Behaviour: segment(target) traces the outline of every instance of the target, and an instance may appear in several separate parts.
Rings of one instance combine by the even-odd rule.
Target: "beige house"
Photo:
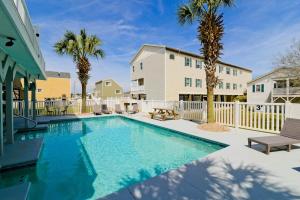
[[[139,50],[130,63],[131,65],[131,91],[132,97],[137,99],[158,100],[164,100],[168,101],[179,100],[206,100],[206,77],[204,68],[203,57],[196,55],[196,54],[165,46],[155,45],[143,45]],[[231,101],[235,96],[246,94],[247,84],[252,78],[252,70],[227,63],[219,61],[217,66],[216,75],[220,78],[221,82],[215,89],[215,100],[222,101]]]
[[[101,80],[95,83],[95,88],[94,95],[99,98],[104,99],[106,99],[112,97],[122,97],[123,95],[123,90],[121,86],[115,81],[111,79],[106,79],[108,80]]]

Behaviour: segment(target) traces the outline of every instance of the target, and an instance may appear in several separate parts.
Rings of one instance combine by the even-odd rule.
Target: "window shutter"
[[[252,92],[255,93],[255,85],[252,85]]]
[[[261,84],[261,92],[264,92],[264,84]]]

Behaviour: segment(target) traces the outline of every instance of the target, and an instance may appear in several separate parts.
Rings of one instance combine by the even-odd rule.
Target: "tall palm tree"
[[[215,122],[214,111],[213,96],[214,98],[214,89],[217,85],[219,81],[215,74],[216,70],[216,64],[222,53],[223,48],[223,44],[221,42],[224,32],[223,17],[223,13],[219,14],[218,11],[220,7],[229,7],[233,5],[233,0],[189,0],[188,3],[180,6],[177,13],[179,23],[182,25],[187,23],[191,24],[195,21],[199,22],[198,29],[198,38],[202,45],[200,50],[204,57],[205,70],[206,74],[207,94],[207,120],[209,124]]]
[[[56,52],[60,55],[67,55],[72,56],[74,63],[76,63],[78,77],[81,83],[82,89],[82,113],[86,113],[86,96],[87,92],[86,90],[89,77],[90,79],[89,73],[91,69],[91,65],[87,57],[104,58],[104,51],[99,47],[102,45],[102,41],[95,35],[87,35],[85,29],[81,29],[79,36],[70,31],[66,31],[63,39],[57,42],[54,46]]]

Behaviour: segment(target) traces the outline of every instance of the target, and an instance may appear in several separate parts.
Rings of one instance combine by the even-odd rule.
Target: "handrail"
[[[34,120],[24,116],[20,115],[14,114],[14,116],[20,117],[26,120],[30,121],[34,123],[34,126],[31,128],[35,128],[37,125],[37,121]]]

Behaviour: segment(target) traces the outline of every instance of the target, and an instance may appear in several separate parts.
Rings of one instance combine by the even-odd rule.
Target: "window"
[[[220,82],[219,85],[219,89],[223,89],[224,85],[223,87],[223,82]]]
[[[132,71],[135,72],[135,68],[136,67],[132,66]]]
[[[229,67],[226,67],[226,74],[230,75],[231,70],[230,69]]]
[[[196,79],[196,87],[202,88],[202,80],[200,79]]]
[[[237,70],[235,69],[233,69],[233,76],[237,76]]]
[[[202,62],[200,60],[196,60],[196,68],[202,69]]]
[[[226,83],[226,89],[230,89],[230,83]]]
[[[140,69],[143,70],[143,63],[141,61],[140,65]]]
[[[185,87],[190,86],[188,87],[192,87],[192,78],[185,78]]]
[[[261,90],[260,89],[260,85],[256,85],[256,92],[260,92]]]
[[[189,66],[192,67],[192,63],[190,62],[192,62],[191,58],[185,57],[185,66]]]
[[[202,62],[202,68],[205,68],[205,64],[206,63]]]
[[[242,84],[240,84],[239,87],[242,88]]]
[[[240,76],[242,74],[242,70],[240,70]]]
[[[110,81],[106,81],[105,84],[105,86],[111,86],[111,82]]]
[[[223,66],[219,65],[218,64],[219,72],[220,73],[224,72],[223,71]]]
[[[116,90],[115,91],[116,94],[121,94],[121,90],[118,89]]]
[[[175,55],[174,54],[170,54],[169,57],[170,59],[174,60],[175,59]]]
[[[237,90],[237,84],[233,84],[233,90]]]
[[[252,91],[253,93],[258,92],[264,92],[264,84],[260,84],[258,85],[252,85]]]
[[[37,89],[37,92],[42,92],[44,90],[41,89]]]

